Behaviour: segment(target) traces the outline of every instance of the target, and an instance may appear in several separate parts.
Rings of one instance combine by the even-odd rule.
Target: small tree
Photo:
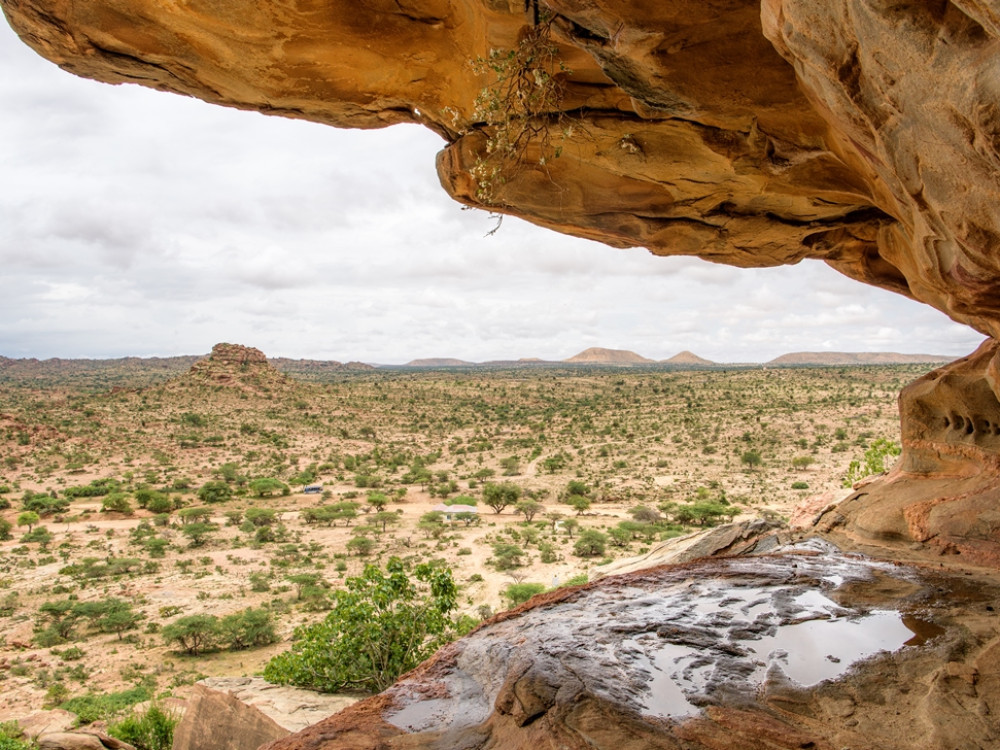
[[[115,632],[120,641],[125,631],[137,628],[143,617],[142,613],[134,611],[130,603],[124,600],[112,598],[106,602],[102,613],[94,620],[94,625],[103,632]]]
[[[594,557],[604,555],[606,549],[607,537],[602,533],[593,529],[587,529],[582,532],[574,545],[574,554],[581,557]]]
[[[393,683],[399,675],[415,667],[449,638],[457,626],[450,616],[457,604],[457,588],[449,571],[423,564],[416,567],[411,578],[399,558],[390,558],[385,571],[368,564],[361,576],[347,579],[346,589],[335,591],[335,607],[321,623],[296,629],[292,649],[273,658],[264,669],[264,679],[281,684],[290,684],[326,692],[336,692],[344,690],[381,691]]]
[[[114,492],[105,496],[102,501],[101,512],[115,512],[130,515],[134,512],[133,508],[126,493],[118,492]]]
[[[214,616],[201,614],[184,617],[162,628],[161,633],[163,639],[168,645],[176,644],[190,655],[196,655],[216,647],[220,634],[220,625],[218,619]]]
[[[38,513],[33,511],[24,511],[17,516],[16,522],[18,526],[28,526],[29,534],[34,525],[38,524],[40,521],[40,517]]]
[[[217,530],[218,526],[214,523],[198,522],[185,524],[181,528],[181,533],[188,537],[190,541],[190,547],[194,548],[202,546],[206,543],[208,535]]]
[[[517,502],[521,495],[522,491],[519,486],[510,482],[505,482],[501,483],[487,483],[484,485],[483,494],[485,504],[492,508],[496,514],[500,514],[505,508]]]
[[[382,492],[369,492],[367,499],[367,503],[377,511],[380,512],[384,511],[389,502],[389,498]]]
[[[229,484],[225,481],[221,480],[213,480],[205,483],[199,489],[197,495],[202,502],[209,503],[220,503],[229,501],[232,497],[232,491]]]
[[[508,570],[519,567],[523,564],[524,551],[518,546],[510,543],[499,542],[493,545],[493,559],[495,567],[499,570]]]
[[[762,464],[762,456],[757,450],[753,449],[743,452],[740,458],[741,462],[751,470],[753,470]]]
[[[591,502],[589,498],[579,495],[572,495],[567,498],[566,503],[572,507],[576,512],[579,515],[583,513],[590,508]]]
[[[278,493],[285,495],[290,493],[289,487],[278,479],[269,477],[267,478],[259,478],[251,481],[249,485],[251,492],[257,497],[268,497]]]
[[[532,597],[545,591],[545,586],[540,583],[524,582],[511,584],[503,591],[503,596],[508,602],[510,607],[515,607],[525,602]]]
[[[374,550],[376,546],[376,542],[368,536],[356,536],[347,542],[346,547],[347,550],[356,554],[360,557],[370,555]]]
[[[261,608],[257,609],[247,608],[241,612],[225,616],[221,620],[218,625],[219,638],[231,650],[241,650],[263,646],[273,643],[278,640],[272,616],[268,610]]]
[[[530,523],[536,515],[545,508],[542,504],[534,500],[526,499],[517,502],[514,510],[524,516],[525,522]]]

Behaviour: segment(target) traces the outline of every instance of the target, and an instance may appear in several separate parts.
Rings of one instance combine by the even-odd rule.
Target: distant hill
[[[333,372],[356,371],[367,371],[377,369],[372,365],[360,362],[354,362],[342,363],[335,361],[282,358],[269,358],[270,363],[278,370],[287,374],[298,375],[321,375]]]
[[[685,350],[669,358],[660,362],[664,364],[684,365],[711,366],[717,364],[709,360],[703,358],[689,351]]]
[[[288,376],[275,368],[261,351],[255,348],[226,343],[219,343],[214,346],[210,355],[195,362],[187,373],[167,383],[170,388],[185,387],[193,385],[224,386],[252,392],[268,391],[275,388],[281,388],[289,385]]]
[[[440,367],[463,366],[473,366],[475,363],[453,358],[426,358],[422,359],[415,359],[405,364],[405,366],[412,367]]]
[[[563,361],[567,363],[586,364],[628,365],[637,364],[652,364],[656,362],[641,356],[632,351],[624,350],[607,349],[598,347],[591,347]]]
[[[956,357],[922,354],[904,354],[888,352],[862,353],[828,352],[798,352],[782,355],[764,364],[775,366],[794,366],[813,365],[836,366],[861,365],[882,365],[936,363],[949,363]]]

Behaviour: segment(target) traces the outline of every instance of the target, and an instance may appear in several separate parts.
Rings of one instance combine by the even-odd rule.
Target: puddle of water
[[[657,649],[652,661],[642,653],[637,660],[638,664],[651,672],[652,677],[647,686],[647,693],[642,703],[643,710],[648,715],[666,719],[677,719],[697,714],[699,709],[689,701],[680,683],[684,679],[680,675],[681,662],[690,658],[693,652],[690,648],[668,644]]]
[[[817,590],[808,590],[796,596],[794,599],[795,604],[802,610],[806,610],[810,614],[818,614],[831,616],[838,612],[843,611],[841,607],[827,597],[821,592]]]
[[[818,619],[779,627],[774,635],[763,637],[758,641],[743,644],[769,666],[776,665],[793,681],[803,686],[809,686],[843,675],[854,663],[882,651],[896,651],[912,637],[912,631],[905,626],[899,613],[894,611],[878,611],[856,619]]]
[[[944,634],[945,630],[944,628],[931,622],[922,619],[913,615],[904,615],[902,618],[903,625],[913,633],[913,637],[905,642],[904,646],[921,646],[931,639]]]

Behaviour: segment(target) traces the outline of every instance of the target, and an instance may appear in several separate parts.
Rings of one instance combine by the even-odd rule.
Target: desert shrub
[[[791,488],[794,490],[807,490],[809,487],[808,483],[803,481],[796,481],[792,483]]]
[[[532,597],[545,591],[545,587],[542,583],[524,582],[511,584],[504,590],[502,594],[512,608],[525,602]]]
[[[229,501],[233,496],[232,490],[227,482],[222,480],[213,480],[207,482],[200,487],[197,493],[198,498],[203,502],[208,503],[219,503]]]
[[[883,438],[871,443],[865,452],[862,459],[851,461],[844,482],[844,487],[850,487],[856,482],[865,477],[881,473],[887,470],[886,460],[899,455],[901,451],[899,444]]]
[[[508,570],[519,567],[523,564],[523,559],[525,552],[518,546],[513,544],[500,542],[493,545],[493,562],[495,567],[499,570]]]
[[[277,515],[275,510],[271,509],[255,507],[251,507],[246,510],[245,515],[246,522],[248,522],[255,527],[270,526],[277,522]]]
[[[0,723],[0,750],[33,750],[37,745],[25,738],[19,724],[15,721],[6,722]]]
[[[8,520],[0,517],[0,541],[10,540],[12,537],[13,524]]]
[[[109,735],[128,743],[138,750],[171,750],[175,726],[179,720],[176,716],[160,707],[155,701],[142,713],[133,714],[118,722],[109,725],[108,730]]]
[[[580,557],[594,557],[604,555],[606,547],[607,539],[606,535],[593,529],[583,530],[574,545],[574,554]]]
[[[247,608],[241,612],[225,616],[219,622],[220,639],[230,651],[243,650],[271,644],[278,640],[272,616],[268,610],[261,608]]]
[[[275,478],[271,477],[253,479],[249,484],[250,491],[257,497],[268,497],[278,493],[285,495],[290,494],[290,489],[286,484]]]
[[[335,606],[321,623],[296,629],[292,649],[271,659],[264,671],[264,679],[281,684],[291,684],[327,692],[354,690],[377,692],[391,685],[398,676],[416,666],[450,638],[456,626],[450,615],[457,603],[457,588],[449,570],[421,563],[409,575],[400,559],[391,557],[384,571],[373,565],[368,565],[361,576],[348,578],[345,589],[334,592]]]
[[[132,514],[134,511],[131,503],[130,503],[128,494],[121,492],[113,492],[106,495],[102,501],[101,512],[116,512],[126,514]]]
[[[88,724],[95,721],[112,719],[120,715],[133,706],[152,698],[151,692],[148,687],[139,685],[127,690],[113,693],[89,693],[72,698],[59,705],[59,708],[76,714],[80,724]]]
[[[92,480],[89,484],[67,487],[61,492],[64,496],[69,498],[92,497],[101,497],[119,490],[121,486],[121,482],[112,478]]]
[[[346,547],[347,550],[359,556],[365,556],[369,555],[374,551],[376,544],[374,540],[366,536],[356,536],[347,542]]]

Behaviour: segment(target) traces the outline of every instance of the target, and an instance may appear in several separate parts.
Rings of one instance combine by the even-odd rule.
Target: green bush
[[[796,481],[792,483],[791,488],[795,490],[807,490],[809,487],[808,483],[804,481]]]
[[[604,555],[607,541],[607,535],[593,529],[587,529],[580,533],[580,536],[574,545],[574,554],[581,557],[594,557]]]
[[[179,720],[176,716],[162,709],[155,701],[145,712],[134,714],[116,723],[109,725],[107,734],[130,744],[138,750],[170,750],[172,746],[174,729]]]
[[[414,568],[412,580],[400,559],[391,557],[384,571],[373,565],[368,565],[361,576],[346,579],[346,589],[334,592],[335,606],[321,623],[296,629],[292,649],[271,659],[264,671],[265,679],[280,684],[290,684],[326,692],[353,690],[378,692],[392,684],[399,675],[415,667],[455,633],[457,626],[449,614],[456,607],[457,589],[450,571],[422,564]]]
[[[23,733],[16,721],[0,723],[0,750],[34,750],[35,744],[26,739],[23,739]]]
[[[503,596],[509,603],[511,607],[515,607],[525,602],[532,597],[545,591],[545,585],[540,583],[525,582],[510,584],[503,592]]]
[[[142,686],[137,686],[128,690],[112,693],[99,694],[90,693],[75,697],[59,705],[59,708],[69,711],[77,715],[80,724],[87,724],[100,720],[108,720],[117,717],[136,704],[149,700],[152,696],[149,688]]]

